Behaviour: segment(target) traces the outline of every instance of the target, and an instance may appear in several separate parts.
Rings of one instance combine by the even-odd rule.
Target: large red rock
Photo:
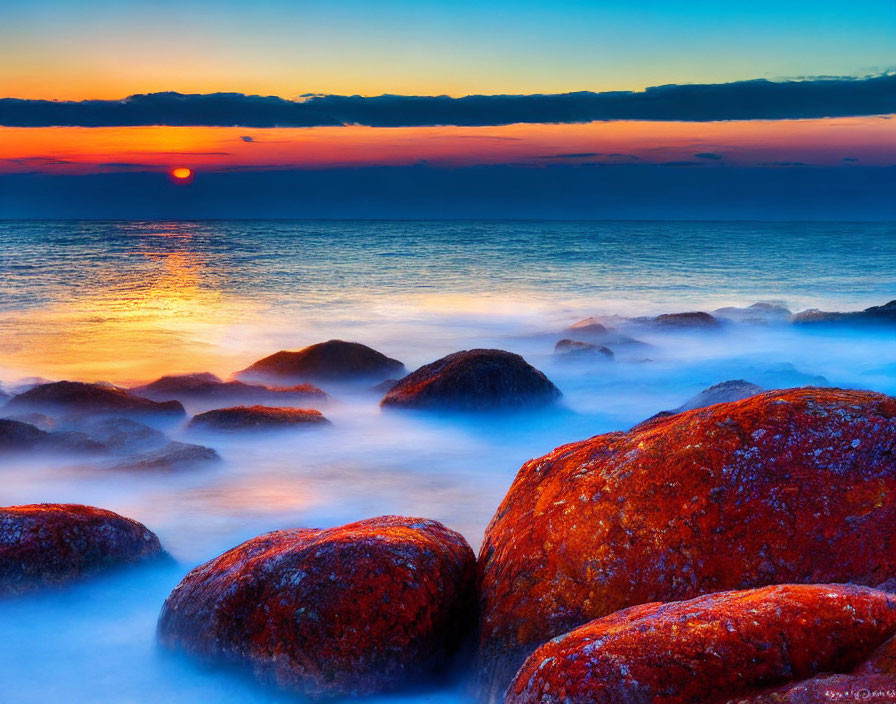
[[[896,632],[896,595],[867,588],[845,585],[782,585],[750,590],[717,593],[682,602],[643,604],[589,623],[542,645],[525,661],[508,689],[505,704],[687,704],[728,700],[758,693],[769,686],[809,678],[820,672],[848,672]]]
[[[418,369],[397,382],[386,394],[380,403],[382,407],[420,409],[473,411],[542,405],[554,402],[561,396],[560,392],[544,374],[530,365],[519,355],[502,350],[488,349],[475,349],[454,353]]]
[[[686,599],[710,592],[792,582],[850,582],[877,586],[896,576],[896,542],[891,535],[896,516],[896,399],[871,392],[808,388],[763,393],[743,400],[660,418],[626,433],[611,433],[561,447],[523,465],[487,530],[479,561],[481,592],[481,657],[485,684],[493,696],[502,690],[523,660],[536,646],[577,626],[637,603]]]
[[[41,586],[58,585],[95,572],[121,565],[134,563],[163,555],[158,538],[142,524],[109,511],[93,507],[70,504],[38,504],[0,508],[0,595],[18,594]]]
[[[363,344],[338,340],[332,340],[315,344],[297,351],[281,351],[260,360],[238,373],[241,378],[262,380],[319,381],[350,381],[359,379],[370,380],[384,379],[404,372],[404,365]]]
[[[220,659],[248,665],[259,679],[313,695],[359,695],[392,689],[447,665],[474,623],[475,555],[462,537],[433,520],[387,516],[325,530],[301,529],[278,531],[254,538],[190,572],[165,601],[157,628],[161,643],[206,659]]]
[[[298,409],[286,407],[246,406],[217,409],[198,414],[192,418],[189,425],[193,428],[218,431],[237,431],[294,428],[313,425],[329,425],[330,423],[320,412],[312,409]]]
[[[186,415],[183,407],[177,400],[161,403],[137,396],[117,387],[100,384],[66,381],[61,381],[38,385],[12,398],[3,409],[7,413],[36,412],[52,414],[115,414],[132,417],[137,416],[159,416],[180,417]]]

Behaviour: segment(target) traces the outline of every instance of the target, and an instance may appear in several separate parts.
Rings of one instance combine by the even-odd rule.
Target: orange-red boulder
[[[848,672],[896,632],[896,595],[863,587],[844,585],[782,585],[750,590],[717,593],[682,602],[644,604],[589,623],[542,645],[525,661],[507,691],[506,704],[682,704],[723,701],[758,693],[770,686],[809,678],[820,672]]]
[[[404,365],[363,344],[338,340],[332,340],[315,344],[297,351],[281,351],[259,360],[237,374],[241,377],[247,379],[272,380],[349,381],[361,379],[369,380],[384,379],[404,372]]]
[[[487,530],[479,561],[481,592],[481,663],[486,687],[493,696],[502,690],[524,658],[538,645],[577,626],[637,603],[686,599],[710,592],[790,582],[883,584],[896,574],[896,547],[892,527],[896,521],[896,399],[871,392],[810,388],[763,393],[743,400],[660,418],[626,433],[615,432],[565,446],[523,465]]]
[[[0,595],[18,594],[43,586],[61,584],[89,574],[116,566],[159,557],[163,554],[158,538],[142,524],[109,511],[93,507],[70,504],[38,504],[0,508]]]
[[[299,529],[278,531],[254,538],[190,572],[165,601],[157,630],[162,644],[207,659],[219,659],[249,666],[258,679],[312,695],[358,695],[390,690],[447,666],[474,624],[475,558],[463,537],[431,519],[385,516],[326,530]]]
[[[562,394],[544,374],[530,365],[520,355],[497,349],[475,349],[454,353],[418,369],[397,382],[386,394],[380,403],[382,407],[463,411],[474,411],[543,405],[556,401]]]
[[[180,417],[186,415],[183,407],[177,400],[161,403],[131,394],[122,389],[108,385],[66,381],[59,381],[36,386],[12,398],[3,409],[8,414],[14,412],[37,412],[51,414],[114,414],[132,417],[159,416]]]
[[[320,412],[312,409],[298,409],[285,407],[247,406],[211,410],[194,416],[190,422],[190,427],[206,430],[223,431],[237,431],[294,428],[312,425],[326,425],[330,423]]]

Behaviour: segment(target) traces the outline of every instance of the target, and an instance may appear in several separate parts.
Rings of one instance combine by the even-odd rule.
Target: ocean
[[[7,702],[278,702],[296,699],[263,689],[233,673],[206,668],[156,649],[153,629],[163,599],[188,569],[261,532],[284,527],[328,527],[376,515],[399,514],[432,517],[463,533],[474,549],[521,463],[566,442],[629,427],[660,410],[675,408],[702,389],[722,381],[741,378],[769,389],[810,384],[863,388],[896,394],[896,338],[891,327],[796,327],[784,319],[729,323],[716,332],[632,326],[631,317],[772,303],[791,309],[857,310],[896,299],[896,225],[885,223],[422,221],[332,221],[62,222],[0,221],[0,388],[13,391],[31,377],[138,384],[165,374],[210,371],[224,377],[275,351],[335,338],[363,342],[414,368],[457,350],[491,346],[516,352],[547,374],[565,394],[559,407],[520,415],[480,417],[382,412],[372,389],[330,389],[334,399],[320,408],[334,425],[321,433],[208,440],[223,460],[211,468],[169,473],[113,473],[79,459],[53,461],[0,458],[0,505],[74,501],[108,508],[141,521],[157,534],[176,562],[112,574],[64,589],[0,603],[0,670]],[[569,325],[592,315],[646,343],[634,351],[618,350],[615,361],[571,362],[553,351]],[[465,702],[463,690],[450,689],[387,698],[391,701]],[[189,439],[186,429],[174,428],[175,439]]]

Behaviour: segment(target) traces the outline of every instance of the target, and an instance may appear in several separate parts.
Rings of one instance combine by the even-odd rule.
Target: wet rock
[[[332,340],[315,344],[298,351],[281,351],[260,360],[238,373],[240,378],[257,380],[276,379],[319,381],[346,381],[380,379],[404,372],[404,365],[363,344],[338,340]]]
[[[577,626],[635,604],[691,598],[709,592],[791,582],[851,582],[876,586],[896,575],[896,543],[888,538],[896,515],[896,399],[871,392],[810,388],[768,392],[739,401],[681,413],[623,433],[611,433],[561,447],[523,465],[487,530],[479,561],[482,606],[481,651],[484,675],[492,691],[500,691],[532,648]]]
[[[196,429],[220,431],[237,431],[294,428],[315,425],[329,425],[330,423],[320,412],[312,409],[299,409],[284,407],[248,406],[240,406],[213,410],[193,416],[189,426]]]
[[[889,675],[843,674],[825,674],[806,680],[781,686],[756,695],[739,697],[728,701],[732,704],[826,704],[830,702],[858,702],[869,701],[878,704],[896,704],[896,678]]]
[[[591,316],[574,324],[564,330],[562,334],[567,338],[578,338],[598,345],[611,346],[618,351],[635,352],[641,352],[652,348],[652,345],[620,333],[617,329],[605,326]]]
[[[744,399],[763,392],[764,388],[741,379],[722,382],[705,389],[675,409],[660,412],[635,427],[639,428],[660,418],[664,418],[679,413],[706,407],[720,403],[726,403]]]
[[[823,324],[850,325],[896,325],[896,299],[883,305],[870,307],[862,311],[848,312],[828,312],[812,309],[796,314],[793,318],[794,324],[802,325]]]
[[[605,346],[568,339],[561,339],[555,346],[554,353],[560,355],[575,359],[579,359],[586,358],[611,360],[615,357],[614,352]]]
[[[114,414],[127,417],[180,417],[186,415],[183,406],[177,401],[161,403],[130,394],[124,390],[101,384],[91,384],[79,382],[61,381],[36,386],[16,396],[6,404],[4,411],[20,413],[29,412],[45,413],[50,415],[65,414]]]
[[[447,666],[474,623],[475,556],[462,536],[429,519],[386,516],[325,530],[301,529],[278,531],[254,538],[190,572],[172,592],[163,606],[158,628],[160,643],[206,659],[218,659],[248,665],[259,679],[308,694],[330,696],[370,694],[393,689]]]
[[[400,380],[382,399],[381,406],[395,408],[435,409],[473,411],[544,405],[556,401],[562,394],[544,374],[530,365],[520,356],[506,351],[491,349],[476,349],[454,353],[422,367]]]
[[[740,323],[759,325],[789,322],[793,313],[780,301],[773,302],[757,302],[746,308],[730,307],[719,308],[713,312],[716,317]]]
[[[582,336],[597,336],[599,337],[607,335],[609,332],[608,328],[602,324],[595,318],[589,317],[575,323],[567,328],[568,332]]]
[[[806,679],[820,672],[848,672],[896,631],[896,595],[850,585],[787,585],[713,594],[682,602],[644,604],[591,622],[539,647],[521,668],[507,691],[506,704],[661,704],[683,704],[716,701],[760,692],[771,684]]]
[[[210,448],[199,445],[177,442],[169,442],[160,448],[130,456],[114,465],[112,469],[119,470],[142,471],[169,471],[180,470],[219,461],[220,457],[216,451]]]
[[[0,419],[0,453],[18,453],[29,452],[54,453],[101,453],[107,450],[106,446],[99,442],[93,440],[83,433],[71,432],[49,432],[42,430],[31,424],[11,419]]]
[[[391,390],[398,383],[399,379],[391,378],[383,381],[376,385],[371,388],[371,391],[378,393],[384,394]]]
[[[169,441],[163,433],[143,423],[128,418],[101,416],[87,416],[68,420],[64,420],[60,423],[60,427],[81,433],[113,452],[136,452],[160,448]]]
[[[207,373],[164,376],[149,384],[130,388],[131,393],[158,401],[178,400],[206,401],[227,399],[248,402],[259,402],[275,400],[284,401],[290,400],[303,401],[323,401],[328,398],[327,394],[311,384],[303,384],[286,387],[271,387],[235,381],[225,382],[213,374]]]
[[[688,312],[668,314],[664,314],[650,318],[639,318],[634,321],[642,323],[661,328],[688,329],[695,329],[710,330],[719,329],[722,325],[718,319],[706,312],[698,311],[696,312]]]
[[[0,508],[0,595],[19,594],[42,586],[57,585],[106,569],[162,556],[163,552],[156,536],[140,523],[103,509],[71,504],[37,504]]]

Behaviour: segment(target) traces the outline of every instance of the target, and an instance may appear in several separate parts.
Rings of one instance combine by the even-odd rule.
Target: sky
[[[643,217],[738,217],[872,219],[896,217],[889,193],[896,185],[896,1],[853,2],[650,0],[638,2],[489,0],[334,2],[202,0],[33,0],[28,3],[0,2],[0,217],[254,217],[425,216],[618,217],[630,215],[640,200]],[[192,168],[194,177],[178,183],[169,177],[175,167]],[[307,197],[314,174],[331,189]],[[809,190],[789,201],[780,188]],[[556,198],[557,182],[578,199]],[[517,190],[494,184],[497,173]]]

